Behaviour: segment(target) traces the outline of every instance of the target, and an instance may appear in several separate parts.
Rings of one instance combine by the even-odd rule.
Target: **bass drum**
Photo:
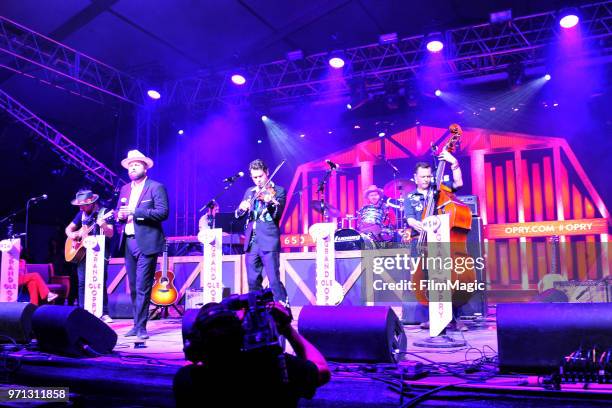
[[[340,229],[335,232],[334,243],[335,241],[335,250],[338,251],[363,250],[370,249],[374,249],[375,245],[372,239],[368,235],[362,234],[353,229]]]

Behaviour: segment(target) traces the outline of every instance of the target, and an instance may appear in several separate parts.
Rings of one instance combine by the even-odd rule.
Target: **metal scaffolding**
[[[64,163],[71,165],[84,172],[86,177],[94,182],[109,186],[115,189],[126,182],[123,180],[112,171],[58,131],[49,124],[37,116],[5,92],[0,89],[0,107],[22,124],[30,128],[32,132],[50,144],[52,150],[56,152]]]
[[[5,18],[0,15],[0,66],[9,70],[25,76],[31,77],[84,98],[100,103],[105,103],[111,100],[116,99],[142,106],[145,96],[144,89],[141,81],[69,47]]]
[[[199,77],[186,78],[166,83],[163,104],[183,105],[195,110],[206,110],[217,106],[264,102],[271,105],[279,105],[309,98],[325,98],[349,96],[351,79],[359,79],[370,92],[382,91],[389,82],[403,84],[417,76],[427,63],[426,36],[420,35],[402,39],[392,44],[374,44],[343,50],[345,62],[344,75],[345,81],[335,81],[329,76],[328,53],[312,55],[299,60],[283,60],[247,67],[243,71],[248,83],[244,87],[235,87],[229,78],[237,71],[228,70]],[[516,18],[503,24],[484,24],[450,30],[444,33],[445,42],[444,57],[440,72],[442,81],[457,80],[507,71],[512,64],[520,63],[526,68],[545,65],[547,47],[557,41],[560,34],[556,11]],[[582,39],[588,45],[583,48],[590,53],[582,56],[587,58],[608,57],[612,56],[612,1],[607,1],[580,6]]]

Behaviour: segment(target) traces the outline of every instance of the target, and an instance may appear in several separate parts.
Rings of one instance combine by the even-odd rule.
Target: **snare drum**
[[[375,246],[373,240],[369,236],[362,234],[357,231],[353,229],[340,229],[335,232],[334,243],[335,241],[335,250],[340,251],[357,250],[374,249]]]

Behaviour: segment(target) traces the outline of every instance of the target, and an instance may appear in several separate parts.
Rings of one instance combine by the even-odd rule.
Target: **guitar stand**
[[[183,316],[183,313],[174,303],[166,306],[156,305],[154,309],[150,312],[149,319],[152,320],[154,316],[159,315],[159,319],[164,319],[169,317],[169,307],[173,307],[179,315],[179,316]]]

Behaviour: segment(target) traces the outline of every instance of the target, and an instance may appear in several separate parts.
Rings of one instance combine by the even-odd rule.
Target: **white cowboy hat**
[[[128,170],[130,163],[134,161],[138,161],[142,162],[146,164],[147,170],[153,167],[154,163],[152,159],[146,156],[138,150],[130,150],[126,158],[121,161],[121,165]]]

